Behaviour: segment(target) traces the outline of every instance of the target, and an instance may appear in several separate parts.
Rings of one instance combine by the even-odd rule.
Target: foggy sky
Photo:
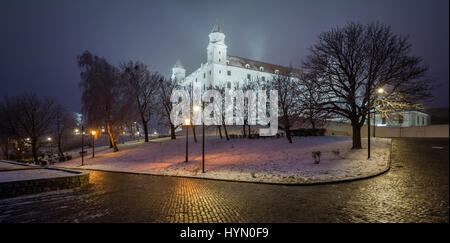
[[[222,1],[155,1],[133,0],[120,1],[102,0],[88,1],[0,0],[0,95],[32,92],[56,98],[58,102],[75,111],[80,109],[79,70],[76,64],[76,56],[87,50],[106,59],[115,65],[128,60],[142,61],[153,71],[158,71],[168,78],[175,61],[179,58],[189,74],[206,61],[206,49],[208,42],[208,35],[214,24],[219,23],[225,35],[229,54],[276,64],[298,66],[308,53],[308,49],[317,39],[318,34],[337,25],[342,25],[349,21],[358,21],[365,23],[376,21],[391,25],[394,32],[410,36],[414,54],[421,56],[430,67],[429,76],[442,86],[434,91],[435,99],[430,105],[434,107],[448,107],[449,63],[449,0],[407,0],[383,1],[379,0],[277,1],[258,0]]]

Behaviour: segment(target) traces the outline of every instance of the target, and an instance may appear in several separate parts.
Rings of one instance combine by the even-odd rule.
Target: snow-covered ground
[[[59,167],[94,169],[113,171],[133,172],[149,174],[170,175],[256,182],[283,183],[309,183],[341,180],[364,177],[385,171],[389,167],[390,139],[372,138],[372,154],[371,159],[367,160],[367,149],[351,150],[352,137],[340,136],[302,137],[294,137],[292,145],[288,143],[286,138],[234,139],[229,141],[213,136],[206,136],[206,152],[205,163],[206,173],[201,173],[201,136],[197,143],[193,143],[193,136],[189,136],[189,162],[185,163],[185,137],[180,137],[174,141],[167,138],[153,140],[149,143],[133,142],[119,145],[120,151],[115,153],[105,148],[99,148],[94,159],[89,155],[85,157],[85,165],[81,167],[81,158],[76,158],[66,162],[55,164]],[[312,155],[313,151],[321,151],[321,159],[319,164],[315,164]],[[363,138],[363,147],[366,147],[367,140]]]

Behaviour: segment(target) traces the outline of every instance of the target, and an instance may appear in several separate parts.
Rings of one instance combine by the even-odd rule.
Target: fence
[[[442,125],[431,125],[427,126],[405,127],[378,127],[371,126],[371,136],[380,137],[449,137],[449,124]],[[326,127],[327,131],[326,134],[331,135],[352,135],[352,128],[350,124],[344,123],[331,123]],[[366,125],[361,128],[361,137],[367,137],[367,127]]]

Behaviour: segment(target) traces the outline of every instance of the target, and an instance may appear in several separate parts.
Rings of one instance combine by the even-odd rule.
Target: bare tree
[[[222,101],[220,104],[216,102],[214,104],[220,105],[221,106],[220,109],[216,109],[219,110],[221,110],[221,117],[222,125],[218,127],[221,139],[222,139],[222,135],[221,128],[222,126],[224,129],[225,136],[227,140],[228,141],[229,141],[229,137],[227,128],[226,124],[225,120],[226,122],[225,114],[226,116],[227,109],[233,109],[233,106],[227,107],[225,105],[225,99],[222,99]],[[225,97],[225,86],[223,85],[217,85],[213,88],[218,91],[219,91],[222,97]]]
[[[304,123],[309,123],[313,130],[320,126],[324,125],[327,119],[331,117],[329,112],[323,107],[322,101],[324,100],[325,96],[314,76],[308,74],[302,73],[298,73],[298,84],[294,87],[294,91],[298,100],[297,100],[295,109],[297,109],[298,121]]]
[[[299,106],[298,102],[299,102],[296,91],[299,84],[299,80],[297,76],[294,72],[294,68],[289,68],[281,73],[274,75],[272,79],[268,80],[268,84],[267,84],[270,89],[278,90],[278,108],[282,116],[282,120],[287,139],[288,139],[289,143],[292,143],[292,138],[290,130],[293,123],[298,117],[298,111],[297,107]]]
[[[158,85],[159,90],[158,91],[158,100],[161,105],[160,114],[160,116],[164,118],[165,122],[165,124],[169,124],[170,128],[171,139],[176,139],[176,135],[175,133],[176,127],[177,129],[179,125],[175,125],[171,118],[172,105],[171,98],[172,93],[178,86],[178,85],[175,80],[167,79],[163,78],[159,80]]]
[[[50,133],[55,116],[56,108],[54,100],[47,97],[43,98],[33,94],[22,94],[10,98],[6,96],[2,105],[0,113],[2,114],[1,119],[3,130],[7,130],[10,135],[18,141],[25,141],[32,146],[31,147],[33,159],[36,164],[39,164],[38,156],[39,150],[43,143],[44,137]]]
[[[55,110],[55,118],[54,123],[55,129],[54,127],[56,141],[57,145],[58,153],[59,156],[64,156],[63,150],[64,146],[64,143],[72,133],[73,130],[77,125],[76,115],[74,113],[70,112],[63,107],[61,106],[57,106]]]
[[[86,50],[82,55],[78,57],[78,65],[82,71],[80,75],[80,87],[82,91],[82,109],[85,116],[85,120],[90,127],[97,128],[104,127],[107,133],[114,152],[118,151],[117,143],[125,127],[126,122],[136,117],[136,109],[134,109],[133,98],[127,91],[127,85],[126,81],[122,80],[120,74],[119,70],[110,64],[104,59],[93,55]]]
[[[378,23],[363,24],[351,22],[342,27],[337,27],[319,35],[317,43],[311,47],[310,54],[305,61],[303,66],[307,72],[316,75],[318,83],[326,94],[326,98],[322,104],[327,111],[350,120],[353,130],[353,149],[362,148],[360,131],[365,122],[369,110],[373,108],[372,102],[376,99],[376,88],[389,86],[394,93],[408,94],[406,103],[413,103],[430,97],[431,81],[426,77],[427,67],[423,65],[420,57],[411,56],[411,47],[408,38],[394,34],[388,26]]]
[[[148,129],[148,122],[150,121],[155,101],[155,97],[158,85],[159,80],[163,77],[157,73],[152,73],[148,70],[147,66],[142,63],[138,62],[135,63],[131,61],[121,65],[122,72],[128,82],[129,92],[134,96],[135,102],[139,115],[144,132],[145,138],[145,142],[149,142]]]

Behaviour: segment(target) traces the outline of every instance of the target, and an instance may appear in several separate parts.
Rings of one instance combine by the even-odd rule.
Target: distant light
[[[384,93],[384,89],[382,88],[380,88],[376,91],[380,94]]]
[[[185,119],[185,125],[190,125],[190,119]]]
[[[30,141],[30,138],[26,138],[26,141]]]
[[[50,137],[47,138],[48,141],[52,141],[52,138]]]
[[[77,133],[80,131],[78,129],[74,129],[74,132]]]
[[[196,105],[193,107],[194,111],[199,111],[201,109],[200,106]]]
[[[96,131],[94,130],[90,132],[92,133],[91,134],[94,136],[96,133]]]

